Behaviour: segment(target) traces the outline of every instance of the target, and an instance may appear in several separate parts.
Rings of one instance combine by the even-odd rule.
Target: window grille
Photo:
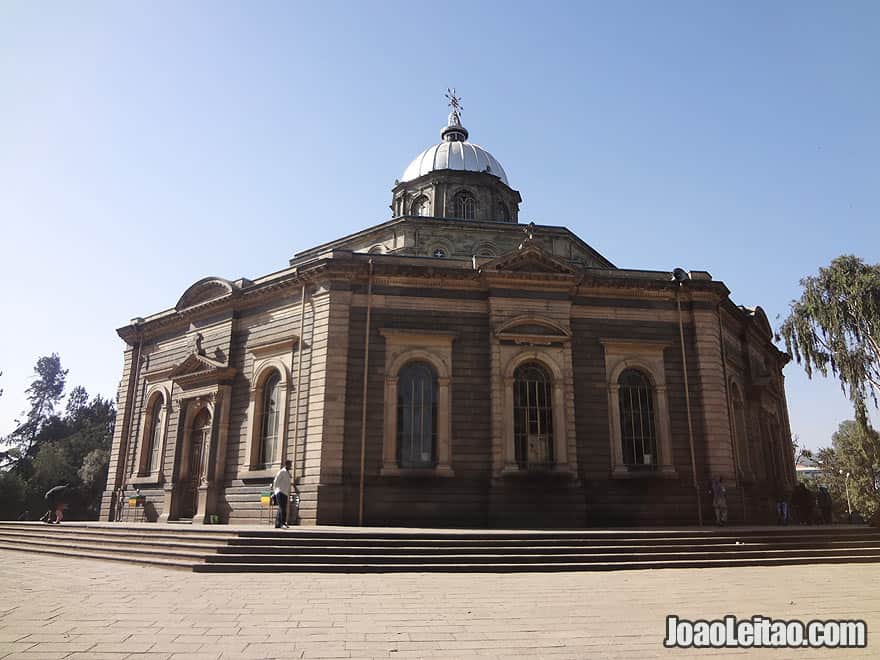
[[[412,362],[400,370],[398,384],[398,415],[397,436],[400,468],[421,468],[434,466],[436,459],[437,399],[437,377],[433,367],[422,362]]]
[[[622,446],[624,463],[632,469],[654,469],[658,463],[652,389],[648,380],[640,371],[629,369],[622,373],[619,379],[619,398]]]
[[[514,433],[516,461],[521,469],[525,469],[550,465],[554,462],[553,449],[553,423],[551,391],[551,380],[546,370],[538,363],[528,363],[517,368],[514,374]]]
[[[163,413],[164,401],[162,396],[156,396],[150,414],[151,426],[149,438],[150,438],[150,448],[149,461],[147,467],[147,474],[153,474],[158,471],[163,428]]]
[[[259,463],[265,468],[271,467],[275,461],[280,422],[281,376],[276,370],[265,382],[263,389],[263,395],[261,416],[260,451]]]

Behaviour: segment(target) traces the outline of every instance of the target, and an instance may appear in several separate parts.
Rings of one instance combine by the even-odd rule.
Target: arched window
[[[476,246],[474,254],[478,257],[489,258],[493,258],[497,256],[497,251],[495,247],[490,243],[482,243]]]
[[[498,220],[506,221],[510,221],[510,216],[508,208],[503,202],[499,202],[497,205],[496,215]]]
[[[261,412],[260,440],[259,451],[259,463],[265,468],[269,468],[275,463],[280,426],[280,408],[282,392],[281,385],[281,375],[275,370],[264,382]]]
[[[743,400],[740,390],[736,383],[731,383],[731,402],[733,429],[733,436],[738,455],[740,470],[747,473],[750,471],[749,451],[747,437],[747,430],[745,412]]]
[[[160,455],[164,425],[164,417],[163,412],[164,404],[164,400],[161,395],[157,395],[154,399],[152,405],[149,410],[149,429],[148,433],[149,443],[147,458],[144,472],[147,474],[153,474],[158,471],[160,463]]]
[[[553,421],[551,392],[552,382],[547,370],[538,363],[531,362],[520,366],[514,371],[514,436],[516,460],[521,469],[552,464],[554,460],[553,451]]]
[[[437,433],[437,377],[433,368],[425,362],[412,362],[400,369],[397,393],[397,439],[399,465],[403,468],[416,468],[433,467],[436,459],[435,444]]]
[[[462,191],[456,194],[454,201],[455,217],[463,219],[474,219],[475,217],[476,201],[471,193]]]
[[[427,197],[423,195],[414,200],[411,206],[411,215],[416,216],[429,216],[429,201]]]
[[[622,447],[624,464],[632,468],[652,468],[658,464],[653,396],[650,383],[643,373],[634,369],[626,369],[619,377],[619,399]]]

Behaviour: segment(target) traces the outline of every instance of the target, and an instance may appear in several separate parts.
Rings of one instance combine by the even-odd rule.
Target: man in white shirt
[[[291,476],[290,471],[292,467],[292,461],[286,460],[283,466],[276,475],[273,482],[273,488],[278,508],[276,517],[275,528],[288,528],[287,520],[288,504],[291,488]]]

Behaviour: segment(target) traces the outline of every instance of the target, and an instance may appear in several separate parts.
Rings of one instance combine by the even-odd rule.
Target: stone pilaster
[[[136,348],[126,345],[124,356],[123,374],[119,385],[116,415],[109,466],[107,483],[101,501],[99,516],[99,520],[114,520],[116,503],[114,492],[124,485],[126,456],[129,442],[124,442],[126,430],[129,428],[134,410],[134,376],[133,371],[135,367],[134,353]]]
[[[736,478],[727,401],[728,392],[725,381],[720,340],[720,329],[717,311],[711,308],[705,310],[705,301],[702,307],[692,310],[691,314],[693,322],[698,383],[692,384],[692,390],[699,391],[702,413],[703,438],[695,438],[698,445],[702,444],[706,463],[705,468],[709,477],[721,476],[729,483],[735,483]]]
[[[351,293],[347,291],[334,291],[327,288],[320,288],[312,294],[313,320],[306,431],[304,441],[304,466],[302,472],[303,499],[300,511],[300,520],[306,524],[342,522],[342,494],[345,405],[348,365],[348,353]]]

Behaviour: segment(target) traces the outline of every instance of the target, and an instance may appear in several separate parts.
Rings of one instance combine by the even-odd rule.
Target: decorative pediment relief
[[[571,330],[552,320],[541,317],[527,315],[517,317],[506,322],[496,330],[495,334],[499,339],[513,342],[519,344],[546,345],[571,341]]]
[[[564,275],[572,275],[578,272],[576,268],[546,251],[536,243],[530,242],[521,246],[515,251],[501,256],[482,265],[481,272],[507,272]]]
[[[235,368],[203,355],[193,352],[182,362],[173,368],[168,375],[169,378],[184,389],[207,384],[227,383],[232,380],[236,372]]]
[[[193,307],[232,295],[234,288],[232,283],[222,278],[214,277],[207,277],[191,285],[183,294],[175,306],[177,311]]]

